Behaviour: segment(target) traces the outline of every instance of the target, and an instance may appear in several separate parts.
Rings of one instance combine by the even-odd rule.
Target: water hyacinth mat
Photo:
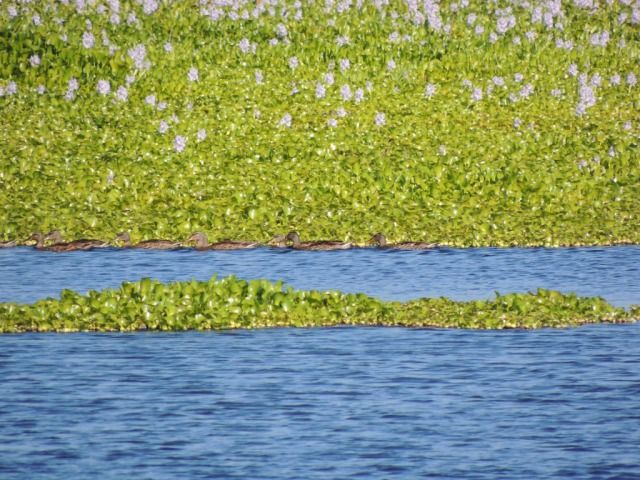
[[[209,0],[76,2],[1,2],[0,7],[0,240],[22,240],[35,231],[62,230],[67,238],[113,239],[118,231],[130,231],[133,238],[183,240],[194,231],[206,231],[212,241],[228,238],[266,241],[275,234],[295,229],[307,240],[334,238],[363,244],[378,230],[394,239],[462,246],[640,243],[639,91],[638,78],[640,7],[636,1],[507,2],[431,1],[213,1]]]
[[[640,306],[634,306],[627,310],[614,307],[598,297],[583,297],[540,289],[534,293],[498,295],[492,300],[458,302],[443,298],[427,298],[405,302],[381,301],[363,294],[346,294],[335,291],[302,291],[264,280],[242,280],[231,276],[219,280],[214,276],[207,282],[191,281],[165,284],[146,278],[134,283],[123,283],[120,288],[90,291],[85,296],[65,289],[59,299],[48,298],[29,305],[0,303],[0,333],[35,332],[120,331],[156,330],[163,331],[206,330],[241,328],[361,326],[388,326],[485,329],[567,327],[600,322],[618,323],[635,322],[640,318]]]

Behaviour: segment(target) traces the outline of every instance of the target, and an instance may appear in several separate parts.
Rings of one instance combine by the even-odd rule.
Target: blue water
[[[292,329],[168,334],[40,334],[0,335],[0,479],[189,479],[227,478],[256,479],[416,478],[455,479],[639,479],[640,467],[640,324],[628,325],[598,325],[562,330],[482,332],[385,328]],[[0,301],[30,302],[46,296],[57,296],[62,288],[99,289],[148,276],[167,281],[233,274],[246,278],[282,279],[295,287],[365,292],[388,300],[442,295],[457,299],[492,297],[494,293],[548,288],[600,296],[619,306],[640,303],[640,246],[578,249],[441,249],[425,252],[391,252],[360,250],[328,253],[268,250],[225,252],[107,250],[58,254],[24,248],[0,250]]]
[[[118,286],[124,280],[134,281],[146,276],[166,281],[195,279],[205,280],[215,273],[224,276],[232,274],[245,278],[281,279],[294,287],[304,289],[336,289],[348,292],[362,292],[387,300],[405,300],[428,296],[432,297],[445,296],[458,300],[492,298],[496,290],[502,293],[531,291],[541,287],[591,296],[598,294],[619,307],[640,302],[640,246],[620,246],[607,248],[513,249],[484,248],[480,249],[437,249],[423,252],[365,249],[331,252],[312,252],[268,249],[228,252],[118,250],[114,249],[63,253],[39,252],[29,248],[0,249],[0,301],[32,302],[47,296],[57,297],[62,288],[84,291]]]
[[[3,480],[42,479],[194,479],[227,478],[256,479],[416,478],[455,479],[640,479],[640,325],[598,325],[566,330],[480,332],[386,328],[296,329],[170,334],[33,334],[0,336],[0,476]]]

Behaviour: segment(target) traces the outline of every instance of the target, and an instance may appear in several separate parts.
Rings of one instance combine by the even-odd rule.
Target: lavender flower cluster
[[[512,0],[486,3],[467,0],[404,0],[394,3],[384,0],[372,0],[382,31],[370,59],[358,54],[365,34],[346,27],[343,17],[363,15],[367,8],[364,0],[324,0],[318,5],[312,2],[273,0],[198,0],[197,14],[214,30],[220,25],[232,32],[220,57],[225,57],[223,68],[236,67],[249,81],[241,101],[250,119],[280,130],[306,128],[297,107],[311,105],[324,115],[319,123],[328,129],[338,129],[344,118],[366,118],[368,127],[380,132],[397,125],[395,113],[388,107],[389,97],[406,95],[406,102],[420,101],[429,106],[455,101],[470,109],[496,108],[517,109],[553,98],[555,104],[583,120],[606,95],[637,97],[637,65],[626,61],[623,72],[592,67],[588,59],[610,54],[629,55],[634,37],[626,33],[640,27],[640,0]],[[134,104],[156,113],[151,127],[160,135],[182,129],[181,116],[196,115],[193,105],[221,80],[214,58],[199,58],[197,49],[186,59],[180,35],[158,38],[140,33],[175,5],[171,1],[67,0],[47,3],[41,9],[32,1],[11,0],[0,2],[0,21],[22,23],[82,52],[88,58],[108,58],[114,68],[66,78],[58,86],[41,83],[28,85],[27,75],[45,75],[54,59],[45,49],[28,51],[21,60],[31,73],[0,80],[0,97],[6,102],[34,91],[45,98],[60,96],[69,102],[95,97],[117,109]],[[415,56],[430,57],[438,44],[457,42],[468,48],[482,48],[487,54],[487,59],[470,59],[468,70],[455,71],[435,68],[433,72],[417,74]],[[561,73],[527,68],[516,61],[504,65],[486,60],[505,57],[505,50],[519,58],[538,59],[540,52],[557,57]],[[187,86],[179,91],[190,98],[172,100],[161,82],[137,82],[139,78],[159,78],[165,68],[180,68],[180,80]],[[305,42],[311,42],[301,26],[308,17],[326,23],[327,33],[320,51],[310,55]],[[196,124],[191,135],[198,141],[188,143],[187,127],[173,138],[173,150],[180,152],[207,139],[207,130]],[[263,98],[276,99],[283,105],[272,115],[261,115],[269,110]],[[583,33],[569,27],[577,17],[591,27]],[[516,130],[527,124],[518,110],[512,121]],[[116,71],[126,61],[127,72]]]

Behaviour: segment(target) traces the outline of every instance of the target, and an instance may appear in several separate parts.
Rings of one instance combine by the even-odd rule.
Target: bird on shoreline
[[[199,232],[195,232],[187,239],[187,243],[195,243],[195,250],[227,250],[250,249],[260,246],[260,242],[226,240],[209,244],[206,234]]]
[[[145,240],[132,245],[129,232],[119,232],[114,241],[116,242],[122,242],[122,248],[152,249],[165,250],[171,250],[183,247],[181,243],[168,240],[161,240],[157,239]]]
[[[56,251],[86,250],[97,248],[104,248],[109,246],[108,243],[101,240],[93,239],[80,239],[67,242],[64,242],[63,238],[59,230],[53,230],[44,237],[44,241],[50,240],[54,243],[47,247]]]
[[[350,242],[347,242],[328,240],[301,242],[299,235],[296,231],[291,231],[286,235],[285,240],[287,242],[291,242],[291,246],[293,249],[304,250],[342,250],[349,249],[353,246]]]
[[[377,233],[371,238],[369,243],[379,248],[386,249],[416,250],[422,250],[431,249],[437,247],[437,244],[433,244],[424,242],[403,242],[395,244],[388,244],[385,236],[381,233]]]
[[[38,232],[34,232],[30,237],[25,240],[25,242],[34,241],[37,243],[34,246],[35,249],[43,249],[47,248],[45,245],[44,240],[44,236],[42,233]]]
[[[36,241],[35,249],[39,250],[57,252],[62,252],[78,250],[89,250],[95,248],[101,248],[109,245],[104,242],[97,240],[82,239],[70,242],[62,242],[62,237],[59,231],[53,231],[46,235],[46,236],[39,232],[33,233],[26,241]],[[56,242],[51,245],[46,245],[46,240],[52,240]]]
[[[288,248],[286,237],[286,235],[280,234],[278,234],[273,237],[267,244],[267,246],[271,247],[280,248]]]

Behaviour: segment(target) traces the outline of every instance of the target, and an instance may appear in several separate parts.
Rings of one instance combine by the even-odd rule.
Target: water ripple
[[[639,406],[640,325],[599,325],[567,330],[483,332],[388,328],[286,329],[227,333],[131,334],[7,335],[0,337],[2,378],[0,394],[0,478],[8,480],[27,478],[187,478],[325,479],[342,478],[463,478],[467,479],[594,478],[639,478]]]
[[[53,253],[35,251],[29,248],[0,249],[0,301],[32,302],[40,298],[58,295],[61,289],[68,288],[83,292],[92,289],[116,287],[124,280],[135,281],[145,276],[167,281],[198,279],[207,280],[215,273],[224,276],[233,274],[242,278],[262,278],[280,280],[301,289],[336,289],[348,292],[362,292],[387,300],[405,300],[427,296],[432,297],[446,296],[458,300],[492,298],[496,290],[502,293],[531,291],[541,287],[592,296],[599,295],[616,305],[625,306],[640,302],[640,245],[588,248],[438,249],[424,252],[365,249],[331,252],[283,251],[264,248],[248,251],[223,252],[217,251],[202,252],[187,250],[173,252],[107,249],[90,252]]]

